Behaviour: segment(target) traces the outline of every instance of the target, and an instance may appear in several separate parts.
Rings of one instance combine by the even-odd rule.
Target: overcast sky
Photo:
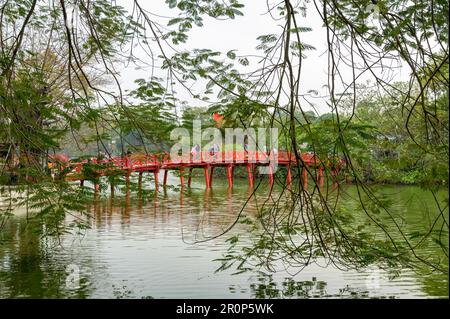
[[[242,10],[245,16],[238,16],[233,20],[219,21],[215,19],[204,17],[204,27],[194,27],[189,33],[189,38],[186,44],[179,45],[176,49],[187,50],[198,48],[205,48],[225,53],[234,49],[238,50],[236,55],[254,55],[260,53],[255,49],[259,42],[256,38],[260,35],[267,34],[279,34],[284,20],[274,21],[271,16],[267,14],[266,0],[253,0],[243,2],[245,6]],[[307,7],[307,17],[297,16],[299,25],[312,28],[311,32],[302,33],[302,41],[315,47],[317,50],[305,52],[307,56],[302,65],[301,86],[301,93],[305,93],[310,90],[316,90],[321,95],[326,95],[327,73],[326,33],[320,17],[311,3]],[[149,1],[140,1],[141,5],[153,13],[161,16],[176,17],[178,13],[178,9],[169,9],[164,0],[153,0]],[[148,78],[151,70],[137,70],[131,65],[122,71],[121,82],[125,89],[135,88],[134,80],[140,78]],[[183,87],[177,86],[177,97],[182,100],[186,100],[190,106],[200,105],[200,101],[192,99]],[[320,114],[329,111],[326,105],[326,99],[315,98],[316,109]],[[131,10],[133,2],[132,0],[121,0],[117,3]],[[402,79],[406,74],[405,70],[396,69],[394,79]],[[151,16],[160,23],[166,25],[170,18]],[[257,68],[256,62],[252,60],[248,70]],[[149,61],[138,48],[136,54]],[[344,74],[350,81],[351,73],[344,70]],[[161,73],[157,76],[165,77],[166,73]],[[361,77],[361,81],[365,81],[368,77]],[[389,79],[394,75],[388,74]],[[308,109],[305,103],[304,108]]]

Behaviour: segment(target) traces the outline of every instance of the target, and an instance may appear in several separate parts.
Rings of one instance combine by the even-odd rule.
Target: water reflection
[[[441,274],[393,269],[394,279],[384,272],[380,278],[380,288],[367,287],[367,273],[354,271],[343,272],[330,265],[325,268],[314,265],[307,266],[300,274],[292,276],[285,272],[267,275],[256,271],[232,275],[236,271],[232,269],[216,273],[221,264],[212,260],[222,258],[230,246],[226,239],[237,234],[243,238],[241,245],[247,244],[246,239],[250,240],[252,228],[248,225],[237,223],[226,236],[214,238],[234,223],[244,204],[245,208],[242,213],[251,218],[256,218],[259,206],[266,198],[263,192],[246,202],[253,190],[248,188],[245,181],[236,184],[233,190],[228,189],[226,182],[216,180],[213,190],[206,190],[201,186],[182,190],[162,190],[158,193],[142,191],[115,192],[115,196],[97,196],[90,207],[92,228],[80,234],[65,234],[60,241],[40,238],[42,231],[34,232],[35,228],[29,226],[24,218],[18,217],[11,221],[0,235],[0,298],[33,297],[37,298],[54,297],[58,298],[67,297],[77,298],[98,297],[127,298],[210,298],[243,297],[266,298],[348,298],[383,297],[428,297],[448,295],[448,278]],[[401,190],[385,187],[383,191],[389,194],[394,206],[398,206],[397,214],[411,230],[428,227],[429,222],[424,219],[424,204],[431,201],[430,195],[416,188],[405,187]],[[74,289],[67,285],[67,268],[71,265],[77,265],[80,269],[78,288]],[[346,190],[348,198],[345,203],[348,209],[357,209],[358,203],[350,196],[356,192],[351,187]],[[433,258],[443,258],[442,254],[434,247],[421,247]],[[405,209],[404,203],[409,203],[409,209]]]
[[[89,290],[89,280],[85,277],[81,277],[76,289],[72,289],[66,285],[67,274],[67,266],[73,263],[76,258],[72,258],[71,253],[67,251],[55,253],[61,248],[57,242],[50,239],[44,240],[40,240],[38,233],[26,223],[23,218],[14,223],[9,223],[1,234],[0,257],[0,297],[5,298],[24,298],[28,297],[39,298],[65,298],[69,297],[74,298],[86,298],[90,295]],[[87,258],[82,261],[88,267],[91,259]]]
[[[250,284],[250,291],[253,298],[263,299],[284,298],[303,298],[301,299],[310,298],[369,298],[369,291],[359,288],[354,288],[347,286],[339,289],[337,293],[331,294],[327,291],[327,282],[313,277],[308,280],[296,281],[291,278],[285,278],[281,281],[274,280],[272,275],[268,274],[260,274],[257,278],[257,282]],[[234,287],[230,287],[231,291],[235,289]]]

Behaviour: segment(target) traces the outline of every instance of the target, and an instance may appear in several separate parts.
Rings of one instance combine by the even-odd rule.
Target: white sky
[[[274,21],[271,16],[267,14],[266,0],[256,0],[248,1],[243,0],[245,7],[241,9],[245,16],[238,16],[233,20],[220,21],[204,16],[203,27],[192,26],[187,43],[176,46],[179,51],[205,48],[225,53],[236,48],[236,55],[255,55],[261,52],[255,49],[259,42],[256,38],[264,34],[279,34],[284,20]],[[310,2],[307,7],[307,15],[303,18],[299,13],[297,17],[299,25],[312,28],[311,32],[302,33],[302,42],[314,46],[317,50],[305,52],[308,58],[303,59],[301,81],[301,94],[311,90],[319,91],[319,96],[327,95],[327,91],[324,87],[327,83],[327,54],[326,33],[320,17]],[[131,65],[122,71],[121,84],[126,89],[135,88],[134,80],[140,78],[148,79],[150,75],[150,70],[137,70]],[[163,16],[176,17],[179,9],[169,9],[164,0],[157,0],[145,1],[141,0],[140,4],[145,8],[155,14]],[[202,105],[201,101],[192,99],[186,90],[180,86],[176,86],[177,98],[181,100],[186,100],[190,106],[197,106]],[[326,99],[316,98],[314,100],[316,111],[323,113],[329,111],[326,105]],[[400,69],[395,70],[393,75],[391,70],[391,74],[385,76],[390,78],[394,76],[398,80],[408,74]],[[131,10],[133,2],[132,0],[119,0],[117,3]],[[151,17],[165,26],[170,18]],[[247,70],[252,70],[258,67],[253,59]],[[344,75],[350,82],[351,72],[343,71]],[[162,78],[166,78],[166,71],[156,75]],[[361,77],[360,82],[367,81],[366,77]],[[139,48],[136,48],[136,54],[140,57]],[[304,109],[309,109],[305,102]],[[153,43],[156,52],[156,43]]]

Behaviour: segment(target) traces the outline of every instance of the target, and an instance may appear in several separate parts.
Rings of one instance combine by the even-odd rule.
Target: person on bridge
[[[243,148],[245,153],[248,153],[249,147],[248,140],[247,136],[245,140],[244,139]]]
[[[200,146],[197,144],[196,144],[192,147],[191,152],[193,161],[194,160],[198,160],[200,155]]]
[[[220,149],[219,145],[215,143],[216,144],[213,144],[211,148],[209,149],[210,155],[214,158],[212,159],[216,159],[218,154],[220,150]]]
[[[274,159],[277,158],[278,154],[278,149],[274,146],[273,146],[270,151],[270,158]]]

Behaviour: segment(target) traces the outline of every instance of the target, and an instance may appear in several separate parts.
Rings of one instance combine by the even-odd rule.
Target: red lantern
[[[216,122],[221,122],[223,120],[224,116],[217,113],[214,113],[213,116],[213,120]]]

